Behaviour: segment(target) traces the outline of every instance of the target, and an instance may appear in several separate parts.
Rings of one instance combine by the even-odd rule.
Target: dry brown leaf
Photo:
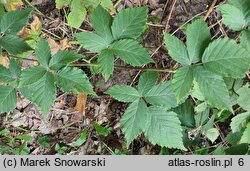
[[[25,38],[31,35],[32,35],[32,33],[30,29],[26,27],[24,27],[18,34],[19,37],[21,38]]]
[[[30,28],[27,27],[27,26],[22,29],[18,34],[18,36],[22,38],[26,38],[30,36],[35,34],[39,34],[39,33],[41,30],[42,25],[39,18],[35,15],[33,15],[33,21],[30,25]]]
[[[80,112],[84,115],[85,115],[85,110],[87,99],[87,94],[78,94],[77,98],[77,102],[75,107],[75,111],[76,110]]]
[[[4,67],[8,67],[9,66],[9,62],[8,58],[4,56],[0,56],[0,64],[4,66]]]
[[[70,47],[69,42],[67,38],[64,38],[64,39],[60,41],[61,50],[64,50]]]
[[[35,15],[33,15],[33,21],[30,25],[32,31],[35,32],[35,33],[40,31],[42,26],[42,24],[39,18]]]
[[[52,55],[53,55],[59,51],[60,49],[60,45],[54,40],[50,38],[47,39],[47,40],[50,45]]]
[[[47,39],[47,40],[50,45],[51,49],[51,51],[52,55],[56,53],[60,50],[64,50],[70,47],[69,44],[68,39],[66,38],[60,41],[61,42],[56,42],[56,41],[50,38]]]

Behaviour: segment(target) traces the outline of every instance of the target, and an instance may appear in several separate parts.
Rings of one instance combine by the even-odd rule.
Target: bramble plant
[[[94,52],[99,52],[98,63],[98,71],[101,72],[106,81],[113,72],[114,68],[114,55],[118,56],[120,59],[133,66],[141,66],[148,63],[153,62],[146,50],[146,49],[142,47],[136,39],[142,34],[146,27],[147,15],[148,11],[146,7],[141,7],[124,9],[119,12],[113,20],[112,16],[103,8],[99,5],[92,13],[90,16],[90,20],[94,29],[95,29],[95,33],[89,32],[82,32],[75,35],[78,41],[84,48]]]
[[[70,6],[70,8],[71,12],[66,16],[68,23],[71,27],[78,28],[80,27],[83,21],[84,21],[87,14],[87,9],[93,6],[94,8],[98,6],[100,4],[105,8],[114,12],[114,7],[111,0],[56,0],[56,7],[59,9],[61,9],[65,6]]]
[[[217,124],[231,119],[230,127],[231,131],[224,139],[231,147],[223,147],[220,143],[212,154],[249,154],[250,134],[250,88],[243,78],[250,67],[250,25],[250,0],[239,1],[235,0],[230,0],[228,4],[224,4],[220,6],[224,24],[234,31],[241,31],[239,39],[235,40],[226,37],[212,40],[210,30],[206,22],[199,18],[188,24],[185,31],[186,43],[170,33],[164,32],[164,43],[170,57],[179,64],[177,69],[170,69],[146,68],[151,71],[144,72],[140,75],[138,83],[135,87],[126,85],[115,85],[105,92],[120,102],[129,103],[128,107],[121,119],[121,128],[125,136],[127,148],[138,136],[143,135],[154,145],[159,144],[162,148],[162,153],[168,153],[168,149],[177,149],[176,154],[192,149],[197,154],[208,154],[209,144],[203,144],[201,149],[198,144],[203,140],[208,139],[212,145],[219,138],[220,132]],[[72,51],[60,51],[52,55],[47,41],[41,38],[38,42],[35,51],[35,56],[40,65],[21,70],[21,64],[12,56],[32,49],[23,40],[15,35],[26,25],[31,9],[5,13],[0,16],[0,28],[1,32],[0,41],[0,46],[10,54],[10,64],[8,68],[0,65],[0,112],[10,112],[15,108],[17,101],[17,91],[39,107],[45,118],[56,97],[56,86],[65,92],[82,93],[96,95],[85,73],[75,66],[88,66],[102,74],[106,82],[114,71],[116,58],[120,59],[126,63],[135,67],[143,66],[154,62],[145,48],[140,43],[140,39],[146,28],[148,9],[144,7],[129,8],[120,10],[113,18],[107,10],[104,4],[96,5],[90,16],[90,21],[94,30],[93,32],[79,32],[74,35],[81,46],[85,49],[98,54],[88,59],[83,60],[88,63],[83,65],[74,62],[85,57]],[[66,4],[70,4],[72,17],[78,14],[75,3],[82,3],[82,1],[58,1],[56,7],[61,8]],[[78,147],[85,143],[88,133],[88,128],[85,128],[75,142],[73,147]],[[109,136],[110,129],[94,123],[93,127],[99,136]],[[161,82],[158,78],[158,72],[173,72],[173,79]],[[59,153],[64,153],[69,149],[56,143],[55,150]],[[49,145],[47,138],[40,138],[38,142],[48,149]],[[82,20],[68,22],[74,27],[80,27]],[[85,14],[81,14],[80,18],[84,20]],[[15,22],[8,21],[15,17]],[[98,63],[93,63],[95,58]]]

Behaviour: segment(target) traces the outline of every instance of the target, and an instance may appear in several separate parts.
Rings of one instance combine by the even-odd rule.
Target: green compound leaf
[[[250,5],[249,0],[239,0],[241,1],[235,0],[230,0],[229,3],[229,4],[233,5],[242,11],[243,14],[245,18],[248,23],[250,22]]]
[[[144,72],[140,77],[138,87],[138,92],[139,92],[141,96],[145,95],[145,94],[154,87],[157,82],[158,78],[158,76],[157,72],[151,71],[147,71],[149,72]]]
[[[21,73],[21,66],[20,62],[13,59],[10,59],[9,70],[11,73],[13,78],[16,80],[20,77]],[[1,72],[0,74],[1,76]]]
[[[229,95],[226,85],[222,77],[212,73],[202,67],[196,67],[195,70],[195,80],[197,81],[199,88],[201,92],[205,98],[211,105],[220,109],[225,109],[230,111],[233,112]]]
[[[20,90],[25,97],[35,103],[41,110],[44,116],[47,116],[48,112],[54,101],[56,97],[56,92],[54,76],[43,68],[41,67],[33,67],[24,70],[21,75],[20,82]]]
[[[247,143],[243,143],[241,144],[237,144],[230,147],[226,149],[225,150],[226,155],[243,155],[247,154],[247,153],[249,149],[249,145]]]
[[[7,34],[11,34],[15,35],[27,24],[30,12],[33,10],[29,8],[21,11],[14,11],[5,13],[2,18],[0,24],[0,31],[6,35]],[[11,41],[10,43],[12,43]]]
[[[46,40],[41,38],[39,41],[35,52],[36,56],[36,57],[41,65],[47,68],[49,68],[49,64],[51,57],[51,52],[50,47],[47,41]]]
[[[169,109],[176,106],[177,104],[176,98],[173,92],[172,86],[170,81],[166,81],[166,82],[156,85],[147,93],[145,95],[145,100],[149,103],[156,106],[162,106],[168,109]]]
[[[94,29],[95,29],[96,33],[109,43],[112,43],[113,39],[113,37],[111,29],[112,22],[113,20],[111,15],[100,5],[95,8],[95,10],[91,13],[90,18],[90,20],[92,24]]]
[[[213,128],[210,129],[206,131],[204,132],[206,133],[204,133],[207,138],[213,143],[214,143],[214,141],[218,138],[220,134],[218,130],[219,129]]]
[[[32,50],[32,49],[24,40],[20,38],[15,35],[13,35],[7,34],[0,38],[0,47],[4,48],[8,53],[15,55],[20,54],[27,51]]]
[[[188,67],[182,67],[175,72],[177,73],[175,73],[172,81],[173,89],[174,92],[177,100],[177,102],[179,102],[185,98],[189,93],[192,87],[193,83],[194,76],[193,75],[193,68],[186,66]]]
[[[98,59],[98,69],[101,73],[103,76],[106,82],[112,74],[114,70],[114,56],[112,51],[105,50],[103,51],[102,51]]]
[[[187,35],[187,48],[189,56],[191,62],[194,63],[201,61],[202,55],[206,47],[207,47],[211,40],[211,36],[210,31],[206,23],[203,19],[197,19],[191,24],[187,26],[186,37]]]
[[[54,55],[52,57],[49,64],[50,69],[55,70],[59,70],[64,67],[73,62],[83,57],[79,54],[77,54],[71,51],[60,51],[58,52]]]
[[[234,30],[238,31],[244,28],[247,24],[247,22],[244,15],[240,9],[232,5],[228,4],[224,4],[219,7],[223,17],[223,23],[229,27],[230,28]]]
[[[145,130],[147,118],[147,106],[145,102],[141,99],[138,99],[131,104],[129,106],[125,112],[120,122],[121,122],[121,126],[122,130],[125,135],[127,147],[128,147],[133,140],[139,135],[141,134],[143,130]]]
[[[183,150],[187,150],[186,149],[183,144],[182,135],[182,130],[181,123],[178,118],[177,114],[171,111],[167,111],[166,109],[158,107],[150,107],[148,110],[148,115],[147,124],[145,132],[145,135],[153,145],[157,144],[163,147],[171,148],[175,148]]]
[[[110,95],[116,99],[117,100],[123,102],[132,102],[140,98],[140,95],[138,91],[134,88],[130,86],[126,85],[116,85],[114,86],[107,91],[105,93]]]
[[[68,24],[72,27],[77,28],[79,28],[80,27],[82,23],[85,19],[87,12],[87,11],[83,3],[79,0],[72,0],[70,7],[71,7],[71,11],[67,17]]]
[[[137,38],[142,34],[146,27],[147,16],[148,10],[146,6],[143,7],[129,8],[121,10],[116,16],[112,25],[112,32],[115,39],[115,40],[119,39],[128,38],[136,39]]]
[[[222,38],[224,39],[219,39],[211,43],[205,51],[202,58],[202,62],[204,63],[205,68],[206,68],[211,71],[224,77],[240,78],[244,77],[246,71],[249,69],[250,65],[250,58],[246,50],[240,46],[236,44],[236,42],[227,38]]]
[[[40,66],[35,66],[37,67],[33,67],[23,70],[21,77],[20,83],[19,85],[20,87],[24,87],[32,84],[40,80],[46,73],[47,72],[46,69]]]
[[[72,0],[55,0],[56,4],[56,8],[59,9],[63,8],[65,6],[70,4]]]
[[[250,122],[249,122],[246,127],[246,129],[245,129],[241,138],[240,143],[246,143],[250,144]]]
[[[105,40],[105,39],[98,35],[94,33],[88,32],[83,32],[75,34],[75,36],[80,44],[86,49],[94,52],[99,52],[107,48],[108,48],[109,44],[110,43]]]
[[[240,132],[244,126],[243,126],[247,121],[248,120],[250,119],[250,112],[244,112],[246,113],[242,113],[235,116],[232,120],[230,124],[231,129],[233,133],[238,132]]]
[[[2,83],[6,83],[11,82],[15,80],[15,78],[13,78],[13,76],[10,70],[1,65],[0,66],[0,82]]]
[[[86,75],[81,69],[70,67],[66,67],[59,71],[57,78],[57,83],[60,88],[64,91],[66,92],[81,93],[91,94],[95,94],[93,90],[92,86],[89,81],[87,76]]]
[[[195,112],[193,106],[189,100],[186,100],[186,101],[177,107],[172,110],[176,113],[177,113],[178,117],[180,120],[182,125],[190,128],[195,128],[195,120],[194,116]]]
[[[176,37],[171,35],[167,33],[164,33],[164,38],[166,47],[168,50],[168,52],[171,57],[171,58],[180,63],[183,65],[191,65],[191,61],[192,62],[189,58],[186,46],[184,44],[181,40]]]
[[[250,111],[250,98],[249,100],[250,94],[250,90],[249,85],[246,85],[242,87],[238,90],[238,92],[239,98],[238,96],[237,102],[240,106],[241,107],[246,110]]]
[[[118,41],[114,42],[111,46],[111,48],[115,55],[116,55],[124,61],[129,64],[133,66],[140,66],[153,62],[153,61],[147,52],[145,48],[137,42],[131,39],[125,39]]]
[[[250,30],[245,30],[241,32],[241,33],[240,42],[241,40],[240,45],[250,52]]]
[[[15,88],[8,86],[0,86],[0,114],[4,112],[9,112],[15,108],[17,103],[17,97]]]

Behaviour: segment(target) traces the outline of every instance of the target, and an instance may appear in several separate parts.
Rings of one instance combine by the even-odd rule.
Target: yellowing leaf
[[[1,3],[3,3],[7,11],[14,11],[18,9],[19,7],[23,5],[23,4],[22,0],[1,0]]]
[[[33,33],[35,33],[40,32],[42,28],[42,24],[39,18],[35,15],[33,15],[33,19],[34,19],[30,26]]]

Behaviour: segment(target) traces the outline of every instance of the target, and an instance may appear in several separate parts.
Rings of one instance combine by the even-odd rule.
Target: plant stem
[[[19,57],[11,55],[9,56],[12,58],[14,58],[18,60],[24,60],[28,61],[39,62],[35,59],[32,59]]]
[[[70,64],[68,65],[74,67],[78,67],[91,66],[98,66],[98,64],[89,63],[87,64]]]
[[[176,71],[172,69],[164,68],[144,68],[124,66],[115,65],[115,68],[119,69],[132,70],[146,71],[150,71],[163,72],[175,73]],[[69,66],[77,67],[90,66],[98,66],[98,64],[90,63],[88,64],[70,64]]]
[[[121,66],[115,65],[115,68],[121,69],[134,70],[145,71],[149,71],[164,72],[175,73],[176,71],[172,69],[164,68],[143,68],[131,67]]]
[[[44,17],[45,17],[45,15],[35,7],[32,3],[27,0],[24,1],[31,7],[40,15]]]

